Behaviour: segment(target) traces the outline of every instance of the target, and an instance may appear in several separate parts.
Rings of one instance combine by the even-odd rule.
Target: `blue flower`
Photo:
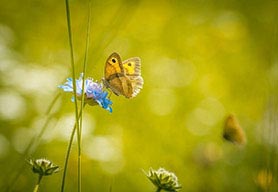
[[[103,90],[103,84],[93,80],[92,78],[86,78],[85,81],[84,86],[85,102],[92,106],[97,104],[101,106],[103,108],[111,112],[112,112],[112,107],[111,109],[112,102],[107,98],[108,92],[104,91]],[[83,73],[81,73],[79,79],[76,79],[76,90],[77,98],[81,100],[82,92]],[[66,92],[72,92],[73,94],[73,82],[72,78],[67,78],[67,82],[66,82],[62,85],[57,86],[62,89]],[[72,101],[74,102],[74,97],[72,97]]]

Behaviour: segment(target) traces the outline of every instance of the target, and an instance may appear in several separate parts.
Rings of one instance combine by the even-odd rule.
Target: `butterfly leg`
[[[110,89],[109,92],[108,98],[110,99],[111,95],[112,95],[112,91]]]

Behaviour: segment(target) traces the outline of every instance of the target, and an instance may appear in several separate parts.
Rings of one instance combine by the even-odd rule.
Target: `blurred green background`
[[[82,172],[82,191],[110,191],[130,191],[134,192],[153,191],[156,189],[143,174],[142,169],[146,171],[151,167],[155,169],[162,167],[176,174],[184,191],[278,191],[277,177],[278,169],[278,123],[277,119],[278,73],[278,42],[277,38],[278,8],[278,1],[272,0],[267,1],[253,0],[240,1],[230,0],[226,1],[210,0],[151,1],[145,0],[140,1],[92,0],[90,43],[88,58],[87,75],[99,80],[103,77],[104,64],[108,56],[116,50],[124,59],[138,55],[142,61],[142,75],[144,79],[144,87],[138,96],[129,100],[123,97],[112,96],[113,106],[112,114],[99,107],[85,107],[84,114]],[[36,0],[14,1],[0,0],[0,71],[1,75],[0,114],[1,121],[0,138],[0,191],[32,191],[37,179],[25,161],[29,157],[36,158],[46,157],[63,168],[66,151],[74,120],[74,105],[70,100],[71,94],[62,93],[56,86],[63,83],[71,74],[65,6],[65,2],[52,0],[42,1]],[[85,52],[86,32],[89,6],[87,1],[70,0],[73,38],[77,77],[81,71]],[[221,137],[225,118],[230,113],[235,114],[246,134],[247,144],[242,147],[224,141]],[[75,141],[72,151],[66,183],[66,191],[77,191],[77,145]],[[54,175],[43,179],[40,191],[60,191],[62,171]],[[49,112],[47,111],[58,92],[60,95]],[[25,152],[30,142],[32,143],[29,153]],[[45,131],[38,137],[46,122]]]

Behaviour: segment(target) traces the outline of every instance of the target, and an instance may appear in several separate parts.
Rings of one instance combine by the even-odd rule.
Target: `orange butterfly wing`
[[[117,95],[123,95],[127,98],[130,98],[136,96],[140,91],[143,85],[143,79],[141,76],[141,69],[140,60],[138,57],[129,59],[125,61],[122,63],[120,56],[116,53],[112,53],[109,57],[106,62],[103,81],[105,86],[110,89]]]
[[[139,57],[136,57],[128,59],[124,61],[123,62],[123,67],[126,75],[129,79],[131,81],[132,89],[132,97],[134,97],[140,92],[143,87],[144,82],[142,77],[141,74],[141,61]]]

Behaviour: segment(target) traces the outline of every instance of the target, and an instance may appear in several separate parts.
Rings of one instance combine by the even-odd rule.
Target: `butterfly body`
[[[134,97],[139,93],[143,86],[143,79],[141,76],[141,65],[140,58],[137,57],[131,58],[122,62],[120,56],[116,53],[112,53],[107,60],[105,66],[103,83],[107,88],[111,89],[112,92],[117,95],[122,95],[126,97],[126,98],[130,98]]]

